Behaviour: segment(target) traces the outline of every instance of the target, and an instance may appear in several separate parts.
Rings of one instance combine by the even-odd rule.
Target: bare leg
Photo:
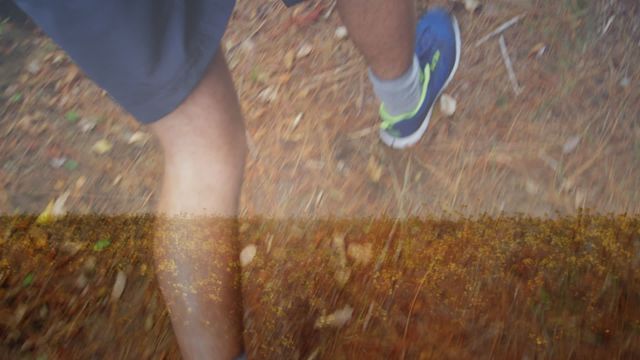
[[[219,51],[201,82],[189,97],[172,113],[151,126],[162,144],[165,160],[163,184],[159,205],[159,213],[172,217],[159,225],[154,250],[160,286],[169,309],[174,329],[184,357],[188,359],[231,359],[241,354],[242,345],[241,301],[236,263],[237,255],[235,243],[235,220],[244,167],[246,148],[244,127],[234,87],[224,58]],[[179,213],[206,217],[186,221]]]
[[[367,63],[378,78],[385,80],[394,79],[406,72],[412,62],[414,51],[416,21],[414,0],[338,0],[337,6],[342,20],[347,28],[351,39],[364,56]]]

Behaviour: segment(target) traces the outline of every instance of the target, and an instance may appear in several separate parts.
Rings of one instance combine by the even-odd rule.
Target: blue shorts
[[[141,123],[150,123],[170,113],[187,97],[199,82],[217,51],[235,4],[235,0],[15,0],[18,5],[55,41],[65,50],[81,69]],[[294,5],[302,0],[282,0],[288,6]]]

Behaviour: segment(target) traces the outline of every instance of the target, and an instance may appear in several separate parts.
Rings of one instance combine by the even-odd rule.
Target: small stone
[[[154,324],[153,318],[153,314],[149,314],[145,319],[144,327],[147,332],[151,330]]]
[[[480,4],[478,0],[464,0],[465,9],[470,12],[475,12],[476,10],[480,5]]]
[[[620,86],[624,88],[628,87],[631,83],[631,79],[627,76],[626,76],[620,80]]]
[[[127,278],[125,273],[121,270],[119,270],[116,276],[116,279],[114,283],[111,294],[111,301],[117,301],[121,296],[122,295],[126,285]]]
[[[257,247],[252,244],[247,246],[240,252],[240,263],[242,267],[245,267],[251,263],[255,257],[257,252]]]
[[[243,52],[247,53],[250,53],[254,51],[255,47],[255,42],[250,38],[249,38],[245,40],[240,44],[240,48]]]
[[[87,133],[93,130],[98,122],[95,119],[91,118],[84,117],[78,122],[78,126],[79,126],[82,133]]]
[[[562,152],[566,155],[574,151],[577,147],[581,139],[579,135],[577,135],[569,137],[563,146]]]
[[[441,98],[440,99],[440,109],[443,114],[447,116],[451,116],[455,113],[457,105],[457,101],[454,98],[447,94],[442,94]]]
[[[539,186],[533,181],[531,179],[527,179],[526,183],[525,184],[525,189],[529,195],[535,195],[537,194],[539,190]]]
[[[336,28],[335,33],[335,37],[339,40],[345,39],[348,35],[348,32],[346,27],[344,26],[340,26]]]
[[[312,52],[313,48],[310,44],[303,44],[299,49],[296,55],[296,58],[299,59],[306,57]]]
[[[33,60],[29,62],[26,68],[27,72],[28,72],[33,75],[37,74],[41,69],[41,65],[39,61],[37,60]]]
[[[62,167],[67,160],[67,158],[63,156],[61,157],[55,157],[51,159],[49,163],[54,169],[58,169]]]

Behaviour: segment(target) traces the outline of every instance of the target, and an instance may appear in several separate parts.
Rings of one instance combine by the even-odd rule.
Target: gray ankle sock
[[[396,79],[388,80],[380,80],[369,68],[369,78],[373,86],[375,93],[383,104],[388,114],[394,116],[414,111],[417,107],[420,101],[422,86],[420,73],[421,71],[418,58],[414,55],[413,63],[405,73]]]

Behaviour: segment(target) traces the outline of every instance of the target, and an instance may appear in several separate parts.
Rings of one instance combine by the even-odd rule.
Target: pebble
[[[26,69],[30,74],[34,75],[38,73],[41,69],[41,65],[39,61],[37,60],[31,60],[33,61],[29,62],[26,68]]]
[[[78,125],[79,126],[82,133],[87,133],[93,130],[98,122],[95,119],[83,117],[79,122]]]
[[[562,150],[563,154],[568,154],[574,151],[577,147],[580,141],[580,137],[579,135],[576,135],[569,137],[565,143],[564,144]]]
[[[464,0],[465,9],[470,12],[474,12],[480,5],[479,1],[477,0]]]
[[[116,278],[111,294],[111,300],[113,301],[117,301],[121,296],[122,295],[126,285],[127,278],[125,273],[121,270],[119,270],[116,276]]]
[[[630,77],[626,76],[620,80],[620,86],[624,88],[628,87],[631,83]]]
[[[440,109],[444,115],[448,116],[452,116],[455,113],[457,105],[457,101],[451,96],[447,94],[442,94],[441,98],[440,99]]]
[[[151,330],[153,326],[154,323],[153,318],[153,314],[149,314],[145,319],[144,327],[147,332]]]
[[[335,33],[335,37],[339,40],[341,40],[347,37],[348,36],[348,32],[346,27],[344,26],[340,26],[336,28]]]
[[[255,257],[257,252],[257,247],[252,244],[247,246],[240,252],[240,258],[239,256],[240,263],[242,267],[245,267],[251,263]]]
[[[61,157],[55,157],[51,159],[49,163],[54,169],[58,169],[63,166],[67,159],[67,158],[63,156]]]

